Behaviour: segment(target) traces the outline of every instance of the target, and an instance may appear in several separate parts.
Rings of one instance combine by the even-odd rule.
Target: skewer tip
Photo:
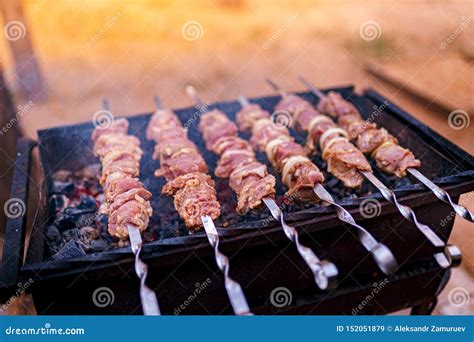
[[[281,88],[272,80],[268,78],[266,78],[265,81],[276,91],[283,97],[287,95],[287,92]]]
[[[250,103],[246,97],[242,95],[241,94],[238,98],[238,100],[239,102],[242,107],[249,105]]]
[[[298,75],[298,79],[316,95],[322,99],[323,98],[327,96],[323,93],[317,88],[303,77],[302,75]]]
[[[268,78],[265,79],[265,80],[274,90],[279,91],[280,91],[280,89],[278,85],[270,79]]]
[[[110,101],[106,98],[103,98],[102,103],[102,105],[103,109],[108,111],[110,107],[109,102]]]
[[[197,92],[194,86],[192,85],[186,85],[185,88],[185,92],[190,96],[196,96],[197,94]]]
[[[153,99],[155,104],[156,109],[158,110],[162,109],[162,106],[160,98],[156,95],[152,97],[154,98]]]

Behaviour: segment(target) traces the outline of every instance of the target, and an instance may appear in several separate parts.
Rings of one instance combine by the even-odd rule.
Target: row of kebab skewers
[[[267,81],[282,97],[273,115],[242,97],[238,100],[243,108],[236,114],[236,124],[223,112],[216,109],[210,110],[201,100],[192,86],[185,90],[195,101],[200,115],[199,130],[205,143],[206,149],[219,157],[214,176],[227,179],[237,198],[236,213],[243,214],[266,206],[275,220],[279,221],[287,238],[294,242],[299,253],[313,273],[316,284],[323,290],[336,287],[338,271],[335,265],[325,260],[320,260],[312,250],[299,242],[298,230],[286,223],[281,209],[274,200],[276,179],[256,157],[256,151],[262,151],[287,188],[286,196],[297,201],[323,202],[335,207],[339,219],[353,228],[360,242],[372,256],[383,273],[390,275],[398,270],[398,264],[392,252],[355,221],[348,211],[336,202],[324,187],[324,174],[311,160],[318,152],[327,163],[327,171],[337,178],[348,188],[359,188],[366,177],[388,201],[394,204],[405,218],[413,222],[437,249],[434,256],[439,265],[445,268],[460,262],[461,254],[455,246],[446,245],[431,228],[419,222],[413,210],[399,203],[394,193],[375,177],[365,154],[374,159],[378,169],[388,174],[404,177],[408,172],[419,179],[442,200],[450,204],[459,215],[472,222],[472,213],[451,201],[449,195],[426,178],[417,170],[422,164],[409,150],[400,146],[396,138],[383,128],[364,120],[354,105],[335,92],[324,94],[306,81],[300,78],[320,100],[316,108],[302,97],[282,91],[274,82]],[[218,266],[225,276],[225,286],[234,312],[239,315],[252,314],[239,284],[229,277],[229,260],[219,250],[219,236],[213,222],[221,213],[214,182],[208,172],[208,168],[196,145],[187,136],[187,130],[173,111],[162,108],[159,99],[155,98],[157,108],[150,120],[146,133],[147,139],[155,142],[153,158],[161,162],[155,176],[167,179],[161,193],[173,197],[174,206],[180,217],[191,232],[204,229],[210,243],[214,249]],[[151,194],[138,179],[140,160],[143,153],[138,138],[128,134],[128,120],[119,118],[107,127],[98,127],[93,131],[94,152],[102,162],[102,182],[105,200],[101,212],[109,215],[109,234],[121,239],[130,239],[136,258],[136,271],[141,281],[141,297],[144,314],[159,314],[158,302],[153,291],[146,286],[146,265],[138,258],[142,244],[139,232],[146,230],[152,212],[150,202]],[[308,135],[304,146],[297,143],[286,126],[273,122],[278,112],[286,116],[296,129]],[[251,133],[250,142],[239,136],[239,131]]]

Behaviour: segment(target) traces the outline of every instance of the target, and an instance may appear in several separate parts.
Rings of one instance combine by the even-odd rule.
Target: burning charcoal
[[[94,210],[83,210],[72,207],[68,207],[62,212],[64,213],[59,214],[55,222],[56,226],[61,230],[65,230],[73,228],[79,228],[87,226],[90,226],[94,224],[96,219],[96,214]]]
[[[67,242],[72,241],[78,241],[79,239],[79,229],[75,228],[71,229],[69,229],[62,232],[62,235],[63,237]]]
[[[89,196],[81,196],[81,201],[77,207],[77,209],[91,211],[95,211],[97,208],[97,204],[95,199]]]
[[[64,212],[58,214],[55,221],[54,222],[55,226],[61,231],[64,231],[70,229],[75,228],[75,222],[72,220],[71,219],[70,215],[66,215]]]
[[[56,254],[54,254],[52,258],[55,260],[60,260],[72,258],[76,257],[85,256],[86,254],[80,244],[75,241],[70,241],[62,247]]]
[[[146,242],[151,242],[156,240],[157,238],[155,232],[154,232],[150,230],[145,230],[147,231],[143,232],[143,240]]]
[[[336,188],[339,182],[340,181],[336,178],[331,178],[333,179],[329,179],[326,183],[326,188],[331,189]]]
[[[102,236],[110,236],[107,231],[108,227],[108,217],[105,215],[98,214],[96,218],[96,222],[98,230]]]
[[[56,180],[54,180],[53,183],[52,189],[52,193],[57,194],[63,194],[67,196],[67,197],[71,197],[74,193],[75,187],[74,183],[71,181],[64,182]]]
[[[96,240],[92,240],[91,243],[91,249],[95,251],[103,251],[107,249],[109,245],[109,244],[106,240],[102,239],[98,239]]]
[[[99,238],[101,236],[100,235],[97,229],[92,227],[82,227],[79,231],[79,237],[80,239],[86,246],[90,246],[92,241]]]
[[[53,226],[48,226],[45,233],[48,247],[50,252],[50,254],[54,254],[58,252],[64,244],[59,231],[57,227]]]
[[[58,212],[62,211],[66,207],[67,207],[69,201],[67,197],[65,195],[61,194],[53,194],[49,199],[50,209],[52,214],[54,215]]]
[[[53,241],[61,240],[61,235],[57,227],[53,225],[54,226],[48,226],[46,229],[46,238],[49,240],[47,241],[55,242]]]

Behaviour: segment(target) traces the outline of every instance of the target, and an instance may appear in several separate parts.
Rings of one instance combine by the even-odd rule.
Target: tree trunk
[[[18,123],[18,117],[16,116],[14,107],[3,77],[2,67],[0,63],[0,206],[0,237],[3,236],[3,232],[6,222],[6,217],[3,208],[5,201],[9,198],[15,157],[16,141],[22,135]]]
[[[22,97],[28,100],[41,100],[46,98],[46,90],[41,72],[33,48],[30,35],[30,31],[24,13],[21,0],[0,0],[0,8],[3,18],[3,34],[10,46],[15,64],[17,86]]]

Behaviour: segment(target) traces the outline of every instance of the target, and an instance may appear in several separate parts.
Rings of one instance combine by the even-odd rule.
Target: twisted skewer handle
[[[414,212],[410,207],[400,204],[394,192],[388,188],[371,172],[361,172],[381,193],[385,199],[395,205],[400,213],[408,220],[415,224],[416,226],[435,247],[443,248],[443,253],[435,253],[434,256],[440,266],[446,268],[459,265],[461,261],[461,254],[459,250],[456,246],[451,246],[444,243],[429,226],[419,222]]]
[[[366,250],[370,252],[375,261],[384,274],[389,275],[394,274],[397,270],[399,266],[393,254],[387,246],[379,242],[364,228],[358,224],[356,222],[350,213],[344,208],[335,202],[331,195],[329,193],[321,184],[317,184],[314,189],[314,191],[320,199],[334,206],[335,206],[337,215],[339,219],[357,229],[359,240]]]
[[[286,236],[296,244],[297,250],[306,263],[310,268],[313,274],[315,282],[319,288],[323,290],[335,288],[337,285],[338,270],[334,264],[328,261],[319,259],[311,249],[303,245],[299,241],[299,235],[297,231],[294,227],[288,225],[284,220],[282,212],[273,199],[269,198],[264,198],[263,200],[267,207],[270,211],[275,220],[280,221]]]
[[[450,205],[457,214],[468,221],[474,222],[474,214],[472,213],[466,208],[462,206],[455,203],[447,192],[435,184],[416,169],[408,168],[408,172],[420,181],[429,189],[434,193],[437,198],[446,203]]]
[[[148,272],[148,267],[139,257],[141,250],[143,244],[139,229],[132,225],[127,225],[127,227],[131,244],[131,248],[135,256],[135,271],[140,280],[140,294],[142,307],[144,315],[151,316],[157,316],[161,314],[160,311],[157,298],[155,292],[149,288],[146,284],[146,280]]]
[[[236,315],[252,315],[249,308],[246,298],[240,285],[229,276],[229,271],[230,267],[228,258],[219,251],[219,237],[212,218],[208,216],[202,216],[201,220],[204,226],[208,240],[215,251],[215,257],[217,265],[224,275],[225,287],[232,307]]]

